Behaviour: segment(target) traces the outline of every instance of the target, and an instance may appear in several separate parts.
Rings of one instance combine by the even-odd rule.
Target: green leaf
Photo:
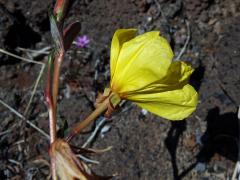
[[[67,133],[67,132],[69,128],[69,126],[67,120],[64,120],[64,122],[62,126],[62,128],[61,126],[57,133],[57,137],[62,138],[64,138]]]
[[[63,50],[64,49],[63,40],[63,36],[60,28],[59,27],[55,17],[53,17],[55,16],[51,14],[49,15],[50,21],[51,32],[53,40],[53,41],[55,45],[55,51],[59,52]]]

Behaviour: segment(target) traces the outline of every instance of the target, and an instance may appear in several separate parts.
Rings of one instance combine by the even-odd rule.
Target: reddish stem
[[[54,71],[52,85],[53,85],[52,88],[53,105],[55,108],[55,113],[57,110],[57,101],[59,89],[59,81],[60,73],[60,69],[64,56],[64,52],[62,49],[61,52],[57,55],[56,56],[54,62]]]
[[[57,0],[57,1],[54,8],[54,13],[57,18],[57,19],[59,22],[62,21],[63,18],[65,17],[67,9],[69,2],[69,0]]]
[[[47,76],[47,82],[45,92],[45,96],[48,107],[49,117],[49,122],[50,140],[50,144],[51,144],[55,141],[57,137],[56,136],[56,114],[55,109],[56,111],[56,104],[55,106],[53,102],[52,91],[52,58],[53,58],[51,53],[49,56],[49,60]],[[50,159],[51,163],[51,170],[52,178],[53,180],[57,180],[56,170],[55,166],[55,162],[52,158]]]
[[[54,110],[55,112],[55,107],[53,103],[52,93],[51,88],[52,90],[52,75],[51,68],[52,70],[52,65],[51,58],[53,57],[48,57],[50,58],[49,62],[48,67],[47,83],[45,91],[45,96],[48,107],[49,117],[49,122],[50,138],[50,143],[53,143],[55,141],[56,137],[56,118]],[[51,54],[50,56],[52,56]]]

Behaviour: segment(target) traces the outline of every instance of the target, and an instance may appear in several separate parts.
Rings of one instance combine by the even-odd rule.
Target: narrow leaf
[[[81,26],[80,22],[76,21],[78,22],[75,22],[71,24],[66,28],[65,27],[64,34],[64,48],[66,52],[70,47],[72,43],[78,34],[81,28]]]
[[[59,27],[58,26],[56,19],[51,13],[50,15],[50,24],[52,37],[55,45],[55,50],[58,52],[63,50],[64,49],[63,40],[62,34]]]
[[[64,138],[67,133],[69,127],[68,124],[67,120],[64,120],[64,122],[62,126],[62,128],[61,126],[57,133],[57,137],[62,138]]]

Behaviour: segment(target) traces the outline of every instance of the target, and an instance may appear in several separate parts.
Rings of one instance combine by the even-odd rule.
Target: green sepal
[[[121,100],[120,96],[116,93],[112,93],[109,99],[111,104],[113,107],[114,108],[118,107],[116,106],[118,105],[120,105],[118,104],[122,101]]]
[[[105,88],[103,94],[104,97],[108,97],[110,95],[111,91],[111,89],[109,88]]]

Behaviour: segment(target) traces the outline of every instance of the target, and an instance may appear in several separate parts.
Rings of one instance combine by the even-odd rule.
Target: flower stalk
[[[69,142],[73,137],[79,133],[98,117],[100,115],[105,111],[108,109],[109,105],[109,97],[105,99],[102,104],[97,107],[87,118],[80,122],[76,124],[72,130],[71,131],[69,135],[69,136],[65,139]]]

